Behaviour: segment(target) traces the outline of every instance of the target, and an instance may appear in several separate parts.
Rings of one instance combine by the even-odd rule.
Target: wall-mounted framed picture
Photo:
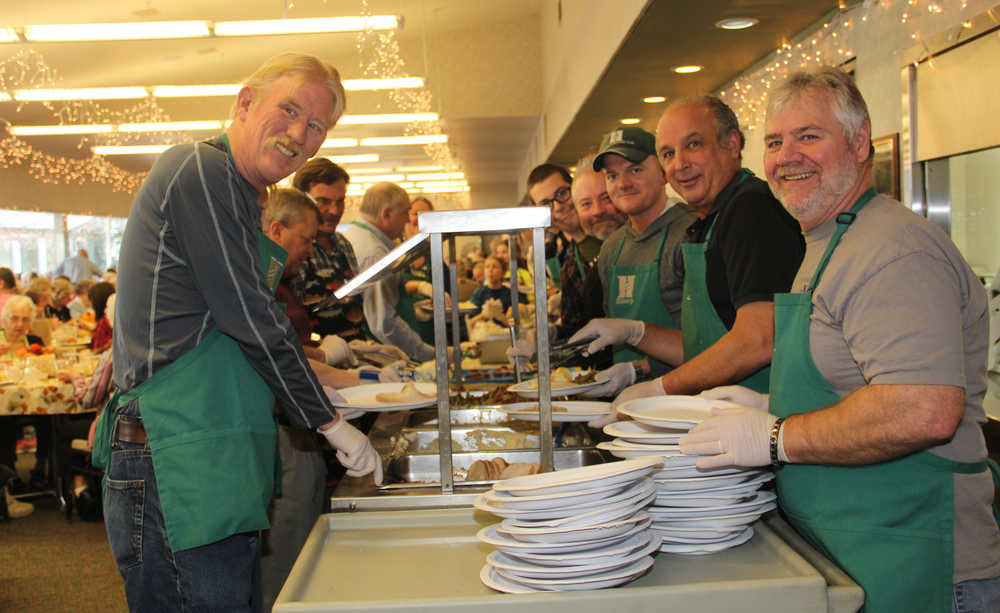
[[[875,188],[878,193],[884,194],[896,200],[900,200],[899,137],[898,132],[889,135],[871,140],[874,148],[873,169]]]

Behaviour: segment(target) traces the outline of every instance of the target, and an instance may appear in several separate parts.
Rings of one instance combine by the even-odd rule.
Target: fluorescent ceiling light
[[[159,122],[122,124],[117,126],[117,131],[122,132],[152,132],[175,131],[218,131],[223,129],[223,121],[218,121],[208,120],[206,121],[193,121]]]
[[[404,172],[408,173],[415,172],[428,172],[443,171],[444,167],[440,165],[430,165],[426,166],[407,166],[397,167],[396,170],[400,172]]]
[[[439,117],[437,113],[387,113],[385,114],[370,114],[344,115],[338,120],[337,125],[360,125],[383,124],[408,123],[422,121],[437,121]]]
[[[146,98],[148,93],[145,87],[137,86],[120,87],[81,88],[69,89],[25,89],[15,90],[14,95],[15,99],[19,101],[84,100],[111,99],[127,99]]]
[[[391,173],[393,169],[392,167],[383,166],[381,167],[359,168],[350,168],[346,169],[352,176],[357,175],[366,175],[384,173]]]
[[[378,162],[381,157],[377,154],[371,153],[373,154],[354,154],[335,156],[325,156],[326,158],[335,163],[340,164],[363,163],[370,162]]]
[[[369,17],[341,17],[259,20],[216,22],[214,30],[216,36],[236,36],[343,32],[392,29],[398,26],[397,16],[378,15]]]
[[[660,103],[665,102],[666,98],[662,96],[649,96],[643,98],[643,102],[651,104],[656,103]]]
[[[360,146],[365,147],[371,147],[401,145],[421,145],[447,142],[448,138],[446,134],[438,134],[436,135],[421,135],[397,137],[371,137],[361,139]]]
[[[349,148],[358,146],[358,140],[353,138],[327,138],[320,147],[320,149],[343,148]]]
[[[0,92],[0,101],[10,101],[11,99],[10,95],[6,93],[2,92]]]
[[[684,65],[678,66],[672,69],[675,73],[682,74],[686,74],[695,73],[700,71],[704,68],[699,65]]]
[[[68,135],[87,134],[109,133],[114,131],[114,126],[110,124],[79,124],[73,125],[48,125],[26,126],[7,126],[8,132],[13,135],[20,136]]]
[[[148,154],[159,154],[175,145],[135,145],[133,146],[97,146],[91,147],[92,152],[97,155],[125,155]]]
[[[714,25],[718,28],[729,30],[737,30],[749,28],[758,24],[759,20],[755,18],[743,17],[734,17],[717,21]]]
[[[235,96],[241,90],[242,84],[235,84],[185,85],[187,86],[163,85],[150,87],[154,97],[200,97],[223,96]]]
[[[464,186],[444,187],[424,187],[419,189],[423,193],[453,193],[466,192],[470,191],[468,185]]]
[[[467,182],[463,181],[429,181],[427,182],[419,182],[417,187],[456,187],[467,186]]]
[[[398,78],[370,79],[347,79],[343,80],[343,85],[347,91],[363,91],[376,90],[397,89],[420,88],[424,86],[424,79],[421,77],[400,77]]]
[[[399,182],[404,181],[405,177],[401,174],[387,174],[383,175],[363,176],[363,182],[367,184],[382,182]]]
[[[17,42],[20,40],[15,30],[11,28],[0,28],[0,43],[5,42]]]
[[[150,39],[189,38],[200,38],[210,36],[209,24],[205,21],[159,21],[157,22],[135,22],[113,23],[35,25],[24,26],[25,39],[32,42],[79,41]]]
[[[639,118],[624,118],[620,120],[620,123],[624,125],[632,125],[637,124],[641,121],[640,120]]]
[[[406,180],[411,181],[440,181],[466,179],[463,172],[453,172],[451,173],[435,173],[413,174],[406,174]]]

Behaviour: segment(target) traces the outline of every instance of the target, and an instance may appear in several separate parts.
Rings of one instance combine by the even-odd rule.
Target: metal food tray
[[[610,611],[697,611],[701,613],[809,613],[857,611],[863,600],[863,590],[841,572],[822,572],[770,526],[781,519],[755,522],[756,535],[746,544],[710,555],[686,556],[658,553],[650,571],[631,583],[612,589],[515,595],[497,593],[480,582],[479,572],[493,548],[476,540],[476,532],[498,518],[470,509],[327,514],[320,516],[273,607],[275,612],[400,613],[406,612],[455,613],[460,611],[526,613],[606,613]],[[833,567],[813,550],[821,566]]]
[[[497,408],[481,407],[483,408],[465,408],[451,409],[450,416],[450,423],[454,426],[485,425],[508,425],[516,421],[503,411]],[[438,424],[438,418],[437,409],[429,409],[425,410],[411,410],[406,418],[405,427],[432,426],[436,428]]]
[[[524,443],[516,449],[537,449],[539,445],[539,429],[523,422],[510,425],[484,425],[453,427],[451,431],[453,452],[508,451],[516,448],[492,445],[489,443],[508,443],[517,434],[524,434]],[[432,445],[440,439],[438,429],[422,428],[403,428],[395,438],[393,449],[394,456],[403,453],[439,453]],[[593,445],[593,441],[582,424],[566,424],[566,428],[557,435],[557,447],[589,447]],[[487,443],[483,447],[478,443]]]
[[[385,471],[385,483],[403,483],[438,484],[440,472],[439,455],[434,453],[398,455],[390,459]],[[463,480],[466,472],[473,462],[480,460],[490,460],[499,456],[509,463],[522,462],[538,462],[538,449],[532,450],[515,450],[453,453],[453,474],[463,477],[459,481]],[[604,461],[600,453],[593,449],[572,448],[574,449],[555,449],[553,458],[556,470],[598,464]],[[491,482],[475,482],[489,486]]]

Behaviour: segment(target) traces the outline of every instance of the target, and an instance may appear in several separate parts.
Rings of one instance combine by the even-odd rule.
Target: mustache
[[[291,151],[296,155],[301,155],[303,152],[301,146],[297,143],[289,139],[285,138],[275,137],[271,139],[275,145],[280,145],[285,148]]]

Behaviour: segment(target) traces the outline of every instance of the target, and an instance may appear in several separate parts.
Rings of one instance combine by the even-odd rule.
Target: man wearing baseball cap
[[[683,278],[679,247],[686,229],[696,219],[688,206],[668,198],[665,191],[666,177],[656,158],[654,135],[636,126],[624,126],[605,135],[593,164],[593,170],[603,172],[607,191],[615,207],[627,216],[628,221],[605,240],[598,258],[597,268],[604,288],[606,314],[612,319],[595,319],[570,339],[575,340],[604,335],[606,326],[616,327],[620,320],[640,320],[671,329],[680,328],[681,301]],[[623,338],[616,343],[615,365],[597,375],[605,383],[586,394],[593,397],[612,395],[651,372],[651,366],[644,354],[625,346],[629,339]]]

